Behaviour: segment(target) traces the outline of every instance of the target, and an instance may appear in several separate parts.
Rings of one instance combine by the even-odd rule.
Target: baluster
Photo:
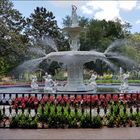
[[[5,114],[5,106],[4,105],[2,111],[3,109],[3,113],[4,119],[6,117]],[[3,121],[4,123],[3,127],[5,128],[6,126],[5,121]]]
[[[84,115],[84,103],[83,101],[82,103],[82,107],[81,105],[82,109],[82,115]],[[82,102],[83,100],[83,93],[81,97],[82,98]]]
[[[130,108],[130,114],[132,115],[133,114],[133,110],[131,106]],[[129,126],[132,127],[132,122],[129,118]]]
[[[91,103],[92,99],[92,95],[90,95],[90,121],[92,118],[92,101]]]
[[[70,103],[69,102],[68,111],[69,116],[71,112],[70,104],[71,105],[71,103]],[[70,94],[68,94],[68,100],[71,102],[70,99]]]
[[[137,102],[136,111],[138,116],[139,111],[139,107]],[[137,100],[139,100],[139,94],[137,94]],[[140,124],[136,123],[136,127],[140,126],[138,125]]]
[[[107,106],[106,108],[105,106],[104,111],[105,116],[106,116],[107,110]]]
[[[98,105],[97,110],[98,116],[100,113],[100,109]]]
[[[75,109],[75,113],[77,116],[77,112],[78,112],[76,104],[77,103],[76,99],[77,101],[77,94],[73,95],[75,96],[74,103],[75,101],[74,105]]]
[[[41,108],[41,113],[43,117],[44,115],[44,105],[42,105]],[[42,128],[44,128],[44,120],[42,123]]]

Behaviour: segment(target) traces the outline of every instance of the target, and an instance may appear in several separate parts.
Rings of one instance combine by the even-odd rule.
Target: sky
[[[65,0],[61,1],[57,0],[58,1],[53,0],[47,1],[49,0],[31,0],[33,1],[27,0],[12,0],[13,4],[14,4],[14,8],[19,10],[25,17],[29,17],[30,15],[34,10],[37,6],[40,7],[45,7],[48,11],[52,11],[54,15],[55,16],[59,27],[63,27],[62,20],[63,22],[62,18],[65,18],[66,15],[71,15],[71,5],[73,4],[77,6],[77,13],[79,16],[83,16],[91,19],[92,18],[101,20],[103,19],[110,20],[114,20],[117,18],[118,18],[123,22],[121,23],[127,22],[131,24],[132,26],[131,31],[132,33],[139,32],[140,32],[140,1],[138,0],[114,0],[99,0],[85,1],[87,0],[80,1],[82,0],[73,1]]]

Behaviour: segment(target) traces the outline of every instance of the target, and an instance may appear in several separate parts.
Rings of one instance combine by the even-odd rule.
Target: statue
[[[120,89],[122,93],[127,91],[128,87],[129,87],[128,84],[129,73],[125,74],[127,73],[125,73],[121,75],[120,78],[122,83],[121,84]]]
[[[46,91],[53,92],[54,82],[52,79],[52,76],[51,75],[47,75],[47,74],[46,72],[44,77],[45,81],[45,85],[44,90]]]
[[[72,13],[71,17],[72,27],[77,27],[78,25],[78,17],[76,12],[77,8],[75,5],[72,5]]]
[[[96,80],[97,76],[94,74],[92,74],[90,79],[89,80],[90,84],[88,85],[92,85],[90,86],[94,87],[94,91],[96,91],[97,87]]]
[[[32,79],[31,84],[31,88],[34,89],[38,89],[39,88],[37,82],[37,77],[34,75],[32,75],[31,78]]]

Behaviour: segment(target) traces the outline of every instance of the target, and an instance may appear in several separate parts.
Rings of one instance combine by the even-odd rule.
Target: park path
[[[110,128],[92,129],[0,129],[0,140],[7,139],[14,139],[12,140],[20,139],[18,140],[27,139],[33,139],[40,140],[54,139],[58,140],[71,139],[77,139],[81,140],[92,139],[108,139],[106,140],[113,139],[134,139],[138,139],[140,140],[140,127],[131,127],[133,128],[127,127],[129,128]]]

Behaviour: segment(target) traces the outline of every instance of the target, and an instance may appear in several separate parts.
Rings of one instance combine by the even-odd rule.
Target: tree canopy
[[[46,37],[50,37],[55,42],[57,47],[59,51],[64,51],[69,50],[69,46],[68,41],[65,37],[61,30],[58,26],[55,17],[52,12],[47,10],[47,8],[41,7],[36,7],[29,17],[25,19],[19,11],[13,7],[13,3],[9,0],[1,0],[0,3],[0,75],[5,75],[14,68],[28,58],[27,56],[29,48],[32,47],[45,48],[46,52],[53,51],[50,47],[46,47],[43,41]],[[119,39],[127,38],[135,42],[135,47],[130,46],[125,50],[128,57],[130,54],[136,61],[140,60],[139,52],[140,50],[140,33],[132,34],[130,31],[131,25],[128,23],[122,23],[118,18],[114,21],[99,20],[86,18],[84,17],[79,17],[79,25],[87,28],[87,32],[83,33],[83,31],[80,36],[80,44],[81,42],[80,50],[83,51],[94,50],[104,52],[106,49],[114,40]],[[94,68],[101,73],[102,69],[106,70],[104,65],[99,61],[98,64],[95,68],[95,65],[90,63],[91,64],[86,64],[86,68]],[[70,16],[67,16],[61,20],[63,20],[63,26],[71,26],[71,21]],[[55,73],[55,70],[60,66],[54,62],[49,69],[50,72]],[[43,66],[47,66],[42,63],[39,68],[47,69]],[[136,52],[135,48],[138,50]]]

